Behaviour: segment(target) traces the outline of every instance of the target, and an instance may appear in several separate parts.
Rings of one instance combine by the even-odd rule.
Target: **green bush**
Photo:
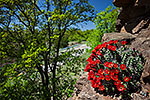
[[[104,33],[110,33],[115,31],[115,24],[117,20],[117,17],[119,12],[117,11],[120,11],[116,8],[115,10],[112,6],[108,6],[105,10],[106,11],[100,11],[102,12],[98,13],[94,21],[95,25],[96,25],[96,29],[90,34],[89,35],[87,40],[90,47],[94,47],[100,43]]]

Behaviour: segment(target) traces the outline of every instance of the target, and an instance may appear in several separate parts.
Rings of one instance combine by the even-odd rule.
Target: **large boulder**
[[[150,0],[114,0],[113,3],[116,7],[120,7],[120,13],[117,20],[116,29],[117,32],[126,32],[134,34],[139,33],[142,29],[146,29],[149,26],[150,22]]]
[[[129,5],[133,5],[135,2],[135,0],[114,0],[113,3],[116,7],[124,7]]]

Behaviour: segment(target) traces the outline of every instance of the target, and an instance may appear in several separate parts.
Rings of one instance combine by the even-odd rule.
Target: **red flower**
[[[113,62],[109,62],[107,67],[110,68],[114,67],[113,66]]]
[[[92,57],[91,56],[85,61],[89,62],[92,62]]]
[[[93,53],[91,53],[91,57],[93,58],[97,57],[95,58],[99,57]]]
[[[106,48],[104,47],[106,47],[108,43],[106,42],[105,41],[102,45],[102,47]]]
[[[118,66],[116,62],[114,65],[115,68],[118,68]]]
[[[89,75],[88,78],[88,80],[93,80],[94,76],[95,75]]]
[[[119,91],[124,91],[125,89],[124,85],[121,84],[117,85],[118,92]]]
[[[96,54],[102,56],[103,56],[100,51],[97,51]]]
[[[101,50],[102,49],[102,45],[98,44],[99,45],[94,48],[96,50]]]
[[[91,68],[95,68],[94,67],[90,62],[91,66],[90,64]]]
[[[96,76],[93,76],[93,77],[94,82],[97,78]]]
[[[118,75],[112,75],[112,77],[111,78],[115,81],[119,80],[118,79]]]
[[[91,70],[90,71],[88,74],[88,80],[93,80],[91,79],[95,78],[94,72]]]
[[[114,75],[115,73],[115,71],[114,70],[110,70],[110,75]]]
[[[97,58],[96,63],[99,64],[100,62],[99,58],[98,60]]]
[[[90,64],[94,65],[93,68],[96,64],[96,61],[91,61]],[[92,67],[92,66],[91,65],[91,67]]]
[[[114,46],[112,46],[111,49],[112,51],[116,51],[116,47]]]
[[[108,45],[107,48],[108,49],[110,50],[112,46],[110,45]]]
[[[101,85],[101,82],[99,81],[96,83],[99,85]]]
[[[124,45],[128,42],[125,41],[121,41],[122,45]]]
[[[99,76],[100,74],[99,73],[95,73],[95,75]]]
[[[93,80],[91,80],[91,84],[95,84],[95,81]]]
[[[96,69],[94,68],[91,70],[96,71]]]
[[[88,75],[94,75],[94,73],[91,69],[90,72],[89,71]]]
[[[97,51],[94,49],[93,48],[92,53],[95,53]]]
[[[107,67],[109,63],[108,61],[104,63],[104,66]]]
[[[114,73],[115,75],[115,69],[113,69],[112,68],[111,73]]]
[[[99,87],[99,86],[96,82],[95,84],[91,84],[92,87],[95,88]]]
[[[117,75],[119,72],[119,70],[118,69],[114,69],[114,71]]]
[[[131,79],[129,77],[125,77],[124,80],[126,82],[127,82]]]
[[[120,82],[122,81],[118,80],[114,82],[114,85],[118,85],[122,83]]]
[[[105,74],[109,74],[110,72],[110,70],[108,69],[106,69],[104,70]]]
[[[109,76],[112,78],[113,77],[115,73],[114,72],[110,72]]]
[[[110,79],[109,75],[106,75],[105,78],[105,80],[110,81]]]
[[[115,41],[111,40],[110,39],[109,44],[113,44],[114,42]]]
[[[118,40],[114,40],[114,44],[117,44]]]
[[[98,72],[99,74],[103,74],[103,69],[99,69]]]
[[[97,77],[96,83],[99,85],[101,85],[100,79],[98,78]]]
[[[93,49],[98,50],[100,48],[97,46]]]
[[[104,91],[102,90],[106,90],[105,89],[103,85],[100,85],[99,88],[99,90]]]
[[[120,67],[123,71],[124,70],[126,69],[126,66],[123,64],[121,64]]]
[[[100,80],[104,80],[104,75],[102,74],[100,74],[99,77]]]
[[[106,47],[110,50],[115,51],[116,49],[116,47],[114,46],[109,45]]]
[[[88,76],[88,80],[91,80],[91,76]]]
[[[87,64],[85,67],[84,71],[87,72],[90,70],[91,70],[90,64]]]

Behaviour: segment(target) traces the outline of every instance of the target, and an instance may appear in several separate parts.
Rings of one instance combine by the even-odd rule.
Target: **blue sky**
[[[106,8],[110,5],[114,6],[113,5],[112,2],[114,1],[112,0],[89,0],[89,3],[96,8],[94,9],[98,11],[98,13],[101,11],[105,10],[105,8]],[[81,27],[81,30],[94,29],[95,27],[94,23],[90,22],[88,22],[86,26],[85,24],[82,29]]]

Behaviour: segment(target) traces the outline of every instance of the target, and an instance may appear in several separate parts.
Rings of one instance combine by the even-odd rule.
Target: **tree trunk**
[[[53,74],[53,80],[52,78],[53,84],[53,100],[56,100],[56,72],[57,60],[59,56],[59,52],[60,44],[62,36],[60,32],[59,37],[59,39],[57,49],[56,57],[54,61]]]

